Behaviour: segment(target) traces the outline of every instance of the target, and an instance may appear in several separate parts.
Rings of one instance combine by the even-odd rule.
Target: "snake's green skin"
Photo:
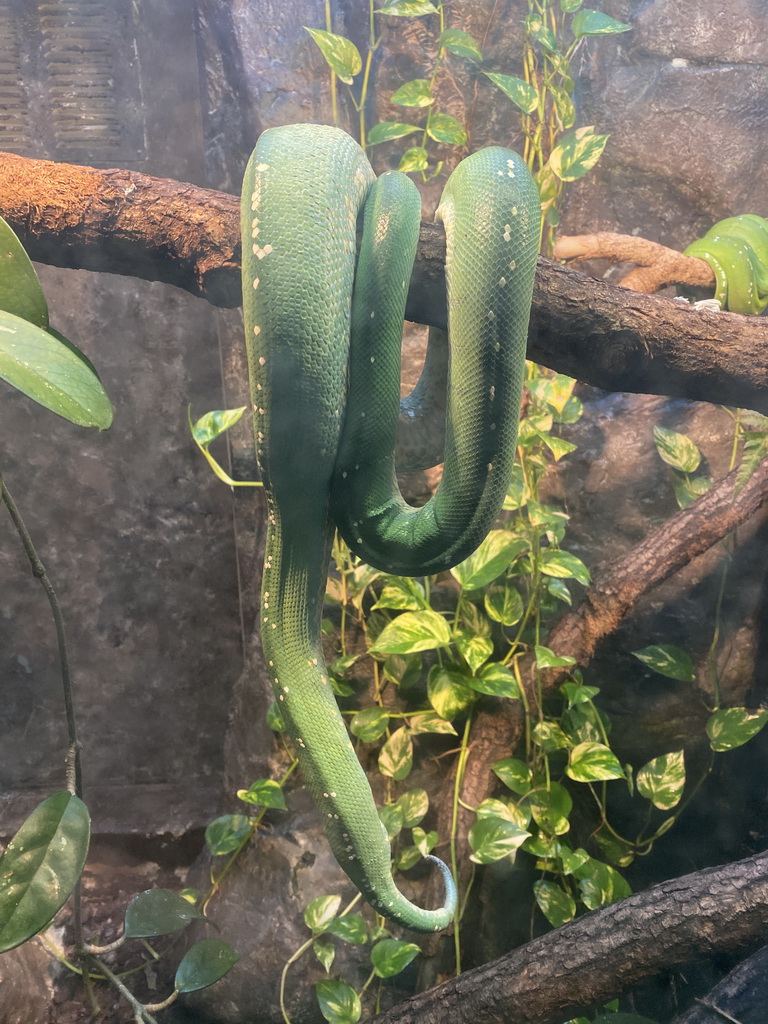
[[[324,126],[300,125],[267,130],[260,138],[246,170],[242,193],[243,305],[257,448],[267,505],[268,521],[260,618],[263,651],[269,675],[306,782],[319,809],[334,856],[373,907],[383,915],[413,930],[438,931],[449,925],[456,907],[455,887],[449,869],[436,858],[447,887],[444,907],[430,911],[415,906],[399,892],[392,878],[389,841],[335,701],[321,651],[320,624],[333,529],[336,523],[354,551],[380,568],[399,573],[431,574],[466,557],[485,535],[502,505],[514,454],[529,312],[540,230],[539,195],[523,163],[514,153],[496,148],[482,150],[465,160],[448,180],[440,209],[447,239],[451,360],[444,483],[429,506],[419,513],[405,506],[394,487],[393,450],[399,407],[399,352],[404,306],[419,227],[419,200],[414,184],[394,171],[376,178],[361,148],[344,132]],[[361,213],[365,227],[358,257],[356,231]]]
[[[700,239],[693,243],[684,251],[685,255],[701,258],[709,264],[715,274],[716,282],[715,298],[720,301],[722,308],[742,314],[760,315],[768,306],[768,221],[756,215],[747,214],[724,219],[716,224]]]

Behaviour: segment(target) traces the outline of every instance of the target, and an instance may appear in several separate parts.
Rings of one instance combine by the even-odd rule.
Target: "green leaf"
[[[519,538],[507,530],[492,530],[485,538],[473,554],[451,569],[451,573],[461,586],[468,590],[478,589],[487,585],[503,573],[508,567],[528,546],[526,541]]]
[[[385,828],[390,843],[402,830],[403,826],[403,813],[402,808],[395,803],[383,806],[378,809],[378,816]]]
[[[673,474],[672,483],[676,499],[680,508],[686,508],[704,494],[712,488],[712,479],[707,476],[698,476],[692,477]]]
[[[219,856],[230,853],[239,847],[253,830],[248,817],[240,814],[220,816],[208,825],[205,831],[205,837],[206,843],[212,855]]]
[[[379,770],[386,776],[399,781],[407,777],[411,770],[413,761],[413,746],[410,731],[406,727],[402,727],[393,733],[381,749],[378,760]]]
[[[457,735],[456,731],[450,723],[442,718],[437,713],[431,712],[421,713],[410,718],[409,723],[410,731],[412,735],[421,734],[442,734]]]
[[[422,662],[420,654],[414,653],[409,655],[391,655],[385,659],[383,668],[386,679],[404,689],[411,687],[419,681],[422,669]]]
[[[362,60],[359,52],[355,45],[346,37],[322,30],[309,28],[304,26],[320,49],[328,65],[341,81],[351,85],[354,77],[362,70]]]
[[[631,25],[619,21],[599,11],[590,9],[581,9],[574,16],[571,22],[571,28],[575,38],[590,35],[598,35],[622,33],[631,30]]]
[[[554,103],[555,111],[564,131],[567,130],[573,126],[576,114],[574,102],[569,92],[563,87],[554,85],[550,85],[550,90]]]
[[[520,805],[504,800],[492,798],[486,798],[476,808],[477,819],[494,818],[510,821],[525,830],[528,826],[532,817],[530,809],[524,801]]]
[[[318,934],[326,932],[330,924],[336,916],[341,904],[341,897],[336,895],[319,896],[311,901],[304,911],[304,920],[306,925],[313,933]]]
[[[455,118],[448,114],[431,112],[426,127],[427,134],[436,142],[454,145],[464,145],[467,140],[467,134],[462,124]]]
[[[281,713],[277,702],[273,701],[267,710],[266,715],[266,721],[269,728],[275,732],[281,733],[285,731],[285,723]]]
[[[752,712],[743,707],[735,707],[716,711],[708,720],[706,728],[712,750],[718,752],[728,751],[744,744],[761,730],[768,719],[768,711]]]
[[[200,417],[194,424],[191,429],[193,437],[197,444],[202,447],[207,447],[218,437],[239,421],[245,411],[246,407],[232,409],[211,411]]]
[[[512,474],[510,484],[503,505],[503,510],[517,510],[525,506],[530,497],[530,493],[526,483],[522,468],[517,461],[512,470]]]
[[[416,126],[404,123],[385,121],[373,126],[367,134],[367,141],[368,145],[374,145],[400,138],[420,129]]]
[[[359,913],[350,913],[332,921],[327,931],[345,942],[357,945],[364,945],[368,937],[368,928],[364,919]]]
[[[405,151],[398,166],[398,170],[403,173],[407,173],[424,171],[428,165],[428,155],[427,150],[422,147],[412,147]]]
[[[483,55],[478,43],[471,35],[459,29],[449,28],[442,32],[439,39],[439,46],[458,56],[473,60],[482,61]]]
[[[503,665],[498,663],[491,663],[484,666],[478,677],[472,678],[467,680],[468,685],[477,692],[494,696],[519,699],[520,695],[519,686],[512,672]]]
[[[569,765],[566,769],[566,774],[575,781],[586,782],[624,778],[625,774],[620,763],[609,747],[597,742],[585,742],[576,746],[570,753]]]
[[[570,737],[578,742],[602,742],[603,736],[608,727],[606,724],[607,720],[592,704],[582,702],[568,709],[562,717],[561,721],[564,729]]]
[[[586,586],[590,583],[590,573],[582,561],[569,552],[553,548],[546,548],[541,555],[541,571],[546,575],[559,578],[574,578],[579,582]]]
[[[523,761],[513,758],[507,758],[496,762],[491,766],[493,771],[502,782],[511,790],[520,795],[524,795],[530,791],[532,783],[531,769]]]
[[[539,44],[544,52],[554,54],[558,52],[557,47],[557,40],[552,30],[548,28],[539,14],[535,13],[527,16],[525,20],[525,26],[527,35]]]
[[[541,669],[545,669],[570,666],[576,664],[576,659],[571,656],[557,656],[550,648],[535,644],[536,664]]]
[[[156,888],[142,892],[131,900],[126,908],[124,922],[124,933],[126,938],[138,938],[153,937],[170,934],[180,931],[196,919],[203,919],[204,915],[199,911],[182,896],[168,889]]]
[[[695,678],[693,664],[689,656],[681,649],[673,645],[652,645],[637,651],[632,652],[633,656],[660,674],[673,679],[685,682],[693,682]]]
[[[0,310],[0,377],[43,406],[77,425],[105,429],[111,425],[113,416],[111,404],[97,376],[77,354],[45,330],[13,314]]]
[[[327,973],[329,972],[335,958],[335,945],[331,940],[323,938],[317,938],[312,942],[312,947],[315,954]]]
[[[527,795],[526,802],[531,810],[534,820],[545,832],[551,835],[561,835],[567,833],[570,829],[569,817],[573,806],[572,798],[566,789],[556,782],[551,782],[548,789],[538,789]]]
[[[560,691],[567,699],[569,708],[576,706],[574,705],[585,703],[591,701],[600,691],[599,687],[589,686],[583,684],[579,682],[566,682],[560,686]]]
[[[684,751],[680,750],[652,759],[637,772],[636,783],[639,793],[660,809],[668,810],[676,806],[681,798],[685,784]]]
[[[598,161],[610,136],[594,133],[594,126],[585,126],[568,133],[551,152],[548,163],[552,171],[563,181],[577,180],[587,174]]]
[[[449,721],[468,707],[474,699],[474,694],[470,684],[470,679],[459,671],[436,664],[429,672],[427,687],[427,693],[430,704],[441,717]]]
[[[525,81],[516,77],[502,74],[485,72],[483,73],[520,109],[527,114],[531,114],[537,109],[539,97],[537,89]]]
[[[87,808],[80,799],[67,791],[59,791],[40,803],[30,814],[10,841],[0,861],[0,953],[14,948],[44,929],[63,905],[76,885],[84,865],[90,838],[90,820]]]
[[[437,8],[428,0],[388,0],[382,8],[378,9],[375,13],[393,16],[408,17],[416,17],[429,14],[438,13]]]
[[[697,469],[701,460],[701,453],[693,441],[684,434],[658,426],[654,426],[653,434],[656,447],[661,459],[674,468],[682,472],[691,473]]]
[[[382,591],[377,601],[372,607],[378,609],[386,609],[419,611],[425,607],[424,589],[416,580],[402,577],[391,576],[386,578]]]
[[[392,96],[390,100],[394,104],[412,107],[425,107],[430,105],[435,101],[431,89],[431,85],[429,79],[414,79],[401,85]]]
[[[582,900],[588,909],[594,910],[624,898],[631,894],[631,888],[622,875],[612,867],[590,857],[585,864],[574,872],[574,876],[578,881]]]
[[[553,455],[556,462],[565,456],[577,449],[577,445],[562,438],[549,434],[542,434],[542,439]]]
[[[578,10],[581,6],[584,0],[560,0],[560,7],[563,12],[567,13],[571,13]]]
[[[513,853],[523,844],[530,834],[512,821],[493,817],[480,819],[471,827],[469,834],[469,840],[472,851],[470,858],[474,863],[485,864],[500,860]]]
[[[567,585],[562,579],[556,578],[550,578],[546,584],[546,588],[549,593],[558,600],[562,601],[570,606],[572,602],[571,594]]]
[[[524,610],[523,602],[518,591],[508,582],[490,585],[484,592],[484,607],[489,617],[505,626],[511,626],[517,623],[522,617]]]
[[[174,982],[174,989],[180,993],[188,993],[211,986],[224,977],[239,960],[240,956],[229,943],[217,938],[206,938],[193,945],[184,956],[177,969]]]
[[[356,992],[348,985],[340,980],[332,979],[325,979],[315,984],[316,997],[322,1014],[329,1024],[356,1024],[360,1017],[362,1011],[360,999]]]
[[[537,904],[547,920],[554,927],[558,927],[574,919],[576,912],[576,906],[573,898],[554,882],[541,880],[533,883],[533,889]]]
[[[476,672],[488,659],[492,655],[494,646],[492,639],[486,636],[477,635],[467,630],[460,629],[455,631],[453,639],[457,648],[466,661],[472,672]]]
[[[0,309],[12,314],[42,329],[47,329],[49,325],[47,304],[39,280],[32,264],[19,239],[4,219],[0,217]]]
[[[362,710],[354,715],[350,724],[350,732],[364,742],[375,742],[385,733],[389,725],[390,718],[389,714],[383,707],[374,706]]]
[[[285,810],[287,809],[282,789],[278,783],[270,779],[261,779],[252,783],[247,790],[243,789],[237,791],[238,798],[249,804],[275,809]]]
[[[389,978],[401,972],[421,952],[420,947],[415,944],[393,939],[384,939],[376,944],[371,951],[371,961],[376,975],[381,978]]]
[[[439,839],[438,833],[433,830],[426,832],[419,827],[413,827],[412,834],[414,839],[415,847],[418,850],[422,857],[426,857],[438,843]]]
[[[552,753],[560,749],[565,749],[571,745],[568,738],[565,733],[557,723],[551,720],[544,720],[535,725],[532,735],[534,740],[545,753]]]
[[[403,654],[434,649],[449,645],[451,638],[450,629],[445,619],[435,611],[429,609],[416,612],[404,612],[391,621],[382,631],[371,647],[372,653],[387,654]]]
[[[429,797],[425,790],[416,788],[401,795],[395,803],[401,808],[403,815],[403,823],[404,827],[412,828],[420,823],[427,813],[429,806]]]

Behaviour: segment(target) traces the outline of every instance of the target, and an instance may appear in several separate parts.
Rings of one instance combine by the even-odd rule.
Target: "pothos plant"
[[[192,946],[177,967],[172,994],[160,1003],[142,1004],[102,959],[129,939],[141,939],[176,932],[203,915],[181,895],[162,889],[149,890],[133,899],[126,909],[123,936],[104,947],[87,942],[83,932],[79,882],[90,844],[90,816],[83,798],[82,776],[70,665],[62,613],[53,587],[6,482],[0,474],[0,501],[5,505],[27,555],[34,576],[39,579],[49,602],[56,629],[68,736],[65,788],[47,797],[27,817],[0,856],[0,955],[39,935],[61,962],[83,977],[94,1009],[98,1006],[92,983],[97,979],[109,979],[131,1005],[137,1021],[153,1022],[152,1014],[173,1002],[181,993],[208,986],[222,977],[239,958],[231,946],[217,938],[207,938]],[[113,419],[112,405],[91,362],[74,344],[50,326],[48,308],[39,279],[24,249],[9,225],[0,218],[0,377],[39,404],[76,425],[108,429]],[[74,892],[74,963],[47,941],[45,932]]]

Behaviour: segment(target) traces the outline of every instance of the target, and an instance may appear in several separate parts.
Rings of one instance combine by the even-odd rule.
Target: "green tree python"
[[[447,182],[437,214],[445,229],[450,354],[442,484],[427,506],[415,510],[400,497],[393,471],[399,412],[399,362],[404,309],[419,230],[420,204],[417,187],[403,174],[388,171],[377,179],[361,148],[345,132],[325,126],[299,125],[271,129],[261,134],[244,176],[241,222],[244,319],[258,459],[264,486],[268,518],[260,613],[263,652],[272,685],[308,787],[318,807],[334,856],[371,905],[384,916],[416,931],[440,931],[451,922],[457,901],[450,869],[436,858],[447,889],[443,908],[426,911],[407,900],[393,883],[390,846],[368,784],[336,705],[320,645],[320,623],[334,526],[358,556],[383,571],[406,575],[437,574],[466,558],[486,535],[502,506],[514,460],[530,306],[540,231],[539,194],[521,158],[502,147],[481,149],[460,163]]]
[[[760,315],[768,306],[768,221],[756,215],[746,214],[724,219],[716,224],[700,239],[693,243],[684,251],[685,255],[701,258],[709,264],[715,276],[716,282],[715,297],[724,309],[743,314]]]

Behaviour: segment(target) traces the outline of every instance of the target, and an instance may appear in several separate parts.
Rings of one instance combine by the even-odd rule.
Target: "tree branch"
[[[0,154],[0,210],[21,238],[33,259],[58,266],[118,273],[174,284],[221,307],[240,305],[238,198],[214,191],[123,170],[100,170]],[[694,311],[687,305],[614,287],[539,258],[528,352],[532,359],[606,390],[669,395],[745,407],[768,413],[768,323],[764,318]],[[423,223],[406,316],[417,322],[445,326],[444,239],[439,225]]]
[[[768,852],[723,867],[711,868],[659,884],[551,932],[502,957],[410,999],[371,1020],[371,1024],[441,1024],[448,1019],[454,1024],[498,1024],[504,1020],[518,1024],[557,1024],[625,992],[641,980],[691,961],[697,956],[738,948],[764,934],[768,921]]]

